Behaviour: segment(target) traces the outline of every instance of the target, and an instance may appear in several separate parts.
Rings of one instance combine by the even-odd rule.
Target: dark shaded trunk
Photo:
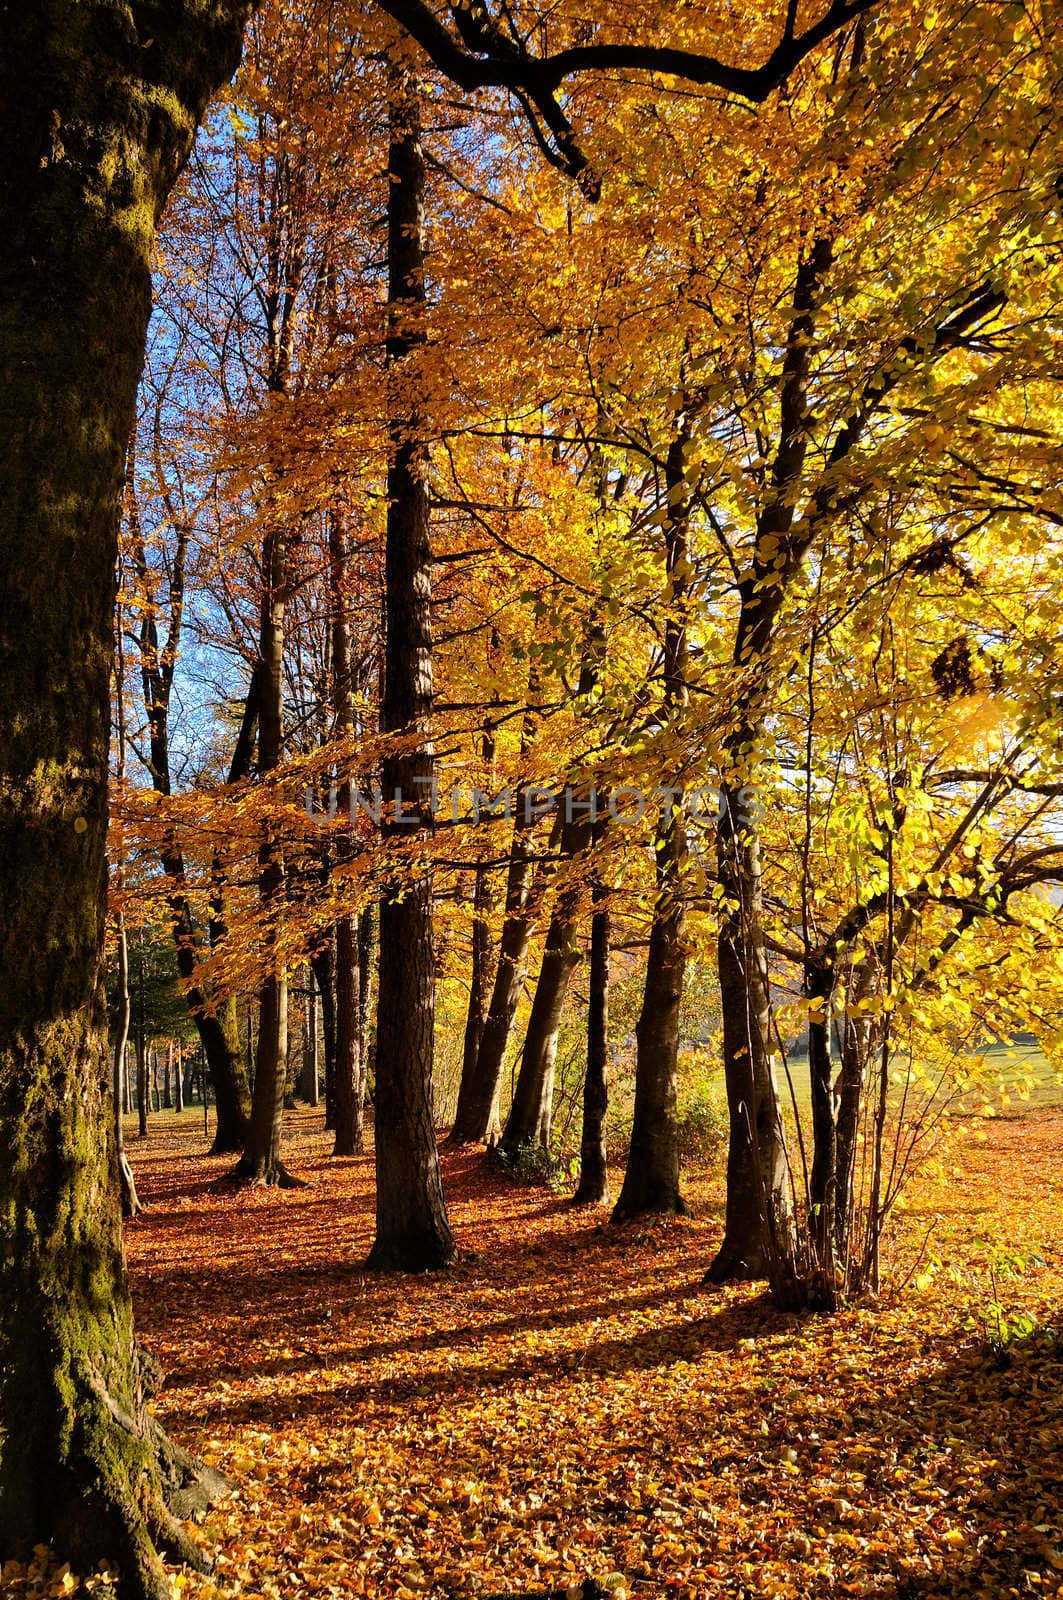
[[[615,1222],[643,1214],[687,1214],[688,1208],[680,1192],[677,1097],[680,1016],[686,967],[682,870],[686,853],[685,824],[681,792],[677,789],[667,801],[656,850],[656,890],[642,1007],[636,1029],[636,1087],[631,1139],[624,1180],[613,1215]],[[667,516],[664,532],[670,607],[666,620],[663,656],[662,721],[666,727],[681,720],[689,700],[688,608],[690,603],[689,498],[684,466],[690,431],[684,421],[670,446],[666,463]],[[681,728],[678,748],[684,749]]]
[[[495,954],[490,927],[491,896],[488,870],[479,862],[474,870],[469,997],[463,1038],[462,1069],[452,1140],[456,1143],[469,1142],[456,1134],[459,1124],[469,1118],[469,1104],[476,1099],[477,1066],[494,976]]]
[[[271,966],[259,990],[259,1025],[250,1121],[243,1154],[231,1174],[232,1179],[258,1186],[294,1187],[301,1182],[288,1173],[282,1158],[283,1113],[288,1085],[288,977],[282,958],[276,953],[276,919],[282,915],[285,875],[283,844],[268,825],[259,854],[260,870],[259,893],[269,919],[263,941],[265,959]],[[288,553],[284,529],[275,523],[264,539],[260,653],[256,669],[259,676],[259,770],[267,774],[280,763],[283,740],[283,659]]]
[[[677,1069],[681,1006],[686,960],[683,932],[684,917],[674,870],[674,834],[683,825],[676,819],[658,853],[658,897],[652,922],[643,1002],[636,1028],[636,1084],[632,1134],[624,1180],[613,1214],[614,1222],[644,1214],[687,1214],[688,1208],[681,1195],[678,1146]],[[665,899],[670,881],[674,898]]]
[[[451,1141],[458,1144],[493,1141],[498,1134],[498,1101],[506,1050],[513,1021],[526,978],[528,946],[538,897],[529,893],[532,876],[529,833],[518,808],[506,884],[504,917],[494,978],[473,1070],[463,1072]]]
[[[834,1278],[834,1252],[837,1194],[836,1108],[831,1049],[831,1008],[837,971],[832,962],[809,966],[805,976],[805,991],[809,1001],[808,1043],[812,1134],[812,1162],[809,1180],[809,1229],[818,1271],[822,1278],[817,1298],[833,1298]]]
[[[588,1057],[584,1087],[579,1182],[573,1198],[573,1204],[604,1204],[608,1198],[608,1178],[605,1121],[608,1105],[609,976],[611,920],[601,884],[596,882],[594,892],[596,906],[592,918],[589,975],[588,1030]]]
[[[340,917],[336,926],[336,1032],[335,1087],[336,1126],[333,1156],[348,1156],[361,1153],[364,1143],[361,1034],[360,971],[356,915]]]
[[[312,968],[307,966],[307,988],[305,1012],[305,1029],[303,1051],[303,1068],[301,1090],[305,1102],[315,1108],[320,1104],[319,1040],[317,991]]]
[[[335,932],[336,965],[335,970],[336,1025],[334,1081],[335,1126],[334,1156],[348,1156],[360,1153],[364,1142],[363,1118],[360,976],[357,916],[353,913],[339,917]],[[329,516],[329,580],[334,736],[350,739],[355,731],[351,650],[345,587],[347,560],[347,542],[343,519],[337,508]],[[351,817],[352,793],[348,778],[339,784],[338,804],[342,819]]]
[[[163,1088],[162,1103],[163,1109],[173,1110],[172,1089],[173,1051],[173,1041],[168,1039],[163,1078]]]
[[[175,1077],[174,1084],[174,1094],[175,1110],[177,1114],[183,1113],[185,1105],[184,1079],[183,1047],[180,1039],[176,1045]]]
[[[321,1011],[325,1116],[325,1129],[335,1129],[336,1034],[335,975],[335,942],[333,934],[327,942],[311,955],[310,962],[317,984]]]
[[[577,937],[585,890],[578,863],[589,847],[597,823],[589,805],[569,787],[555,825],[560,861],[568,863],[568,876],[559,889],[548,928],[541,968],[535,991],[510,1112],[499,1143],[500,1150],[513,1160],[522,1147],[537,1145],[548,1150],[552,1131],[553,1094],[558,1037],[570,980],[581,958]],[[580,669],[577,694],[581,701],[591,694],[597,681],[605,642],[599,623],[592,622]],[[553,874],[553,868],[539,880],[540,896]],[[535,911],[539,896],[531,895],[525,911]]]
[[[770,1051],[770,996],[767,951],[763,941],[760,854],[748,785],[740,794],[724,785],[718,831],[718,873],[727,905],[734,908],[724,914],[717,940],[729,1130],[725,1237],[707,1275],[707,1281],[749,1280],[770,1276],[775,1263],[788,1261],[787,1236],[789,1221],[788,1168],[780,1108]]]
[[[549,1149],[552,1127],[553,1094],[558,1036],[570,980],[580,960],[577,933],[580,891],[577,885],[569,885],[561,892],[549,925],[539,977],[535,991],[512,1103],[498,1148],[511,1158],[515,1158],[523,1147],[536,1146]]]
[[[875,1022],[871,1017],[856,1010],[856,1006],[873,992],[879,971],[877,960],[866,956],[851,972],[846,992],[846,1013],[842,1032],[841,1059],[837,1085],[835,1242],[843,1264],[847,1262],[853,1211],[853,1191],[860,1127],[868,1065],[875,1047]]]
[[[388,214],[389,320],[387,350],[391,410],[385,578],[386,646],[381,718],[384,733],[416,734],[414,748],[389,751],[383,762],[383,788],[396,813],[385,827],[393,842],[431,824],[423,809],[435,774],[430,731],[433,665],[427,448],[421,442],[417,398],[410,390],[413,361],[425,344],[424,219],[425,172],[418,89],[404,72],[395,70],[391,84]],[[435,997],[431,875],[413,862],[404,881],[388,887],[380,902],[375,1115],[376,1235],[368,1264],[383,1270],[418,1271],[445,1267],[456,1254],[445,1208],[435,1137],[432,1075]]]
[[[463,1041],[462,1070],[454,1121],[450,1137],[452,1143],[459,1144],[483,1141],[492,1135],[497,1117],[497,1098],[508,1025],[501,1039],[501,1052],[496,1045],[480,1059],[497,969],[497,953],[491,936],[490,919],[492,907],[491,882],[487,867],[479,861],[474,868],[473,909],[469,998]],[[491,773],[495,756],[495,739],[490,725],[485,729],[481,752],[485,771]],[[524,899],[523,881],[517,878],[514,908],[518,910]],[[510,909],[510,897],[507,886],[507,916]],[[505,995],[500,997],[505,1011]],[[511,858],[510,876],[515,865]]]
[[[125,1600],[165,1600],[171,1589],[156,1552],[161,1546],[204,1565],[165,1502],[188,1514],[177,1492],[195,1464],[168,1443],[147,1408],[124,1263],[102,971],[107,810],[107,750],[119,488],[150,308],[149,266],[157,216],[189,148],[208,95],[233,69],[246,8],[243,4],[39,0],[0,8],[0,466],[0,1058],[0,1538],[5,1558],[28,1559],[35,1544],[48,1543],[85,1574],[106,1558],[119,1564]]]

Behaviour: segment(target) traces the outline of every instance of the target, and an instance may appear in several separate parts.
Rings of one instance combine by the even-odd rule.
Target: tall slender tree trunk
[[[382,720],[383,732],[417,734],[416,748],[387,754],[383,763],[383,790],[397,810],[388,830],[393,841],[431,823],[423,811],[435,771],[430,725],[433,678],[430,545],[427,450],[420,437],[414,360],[425,346],[424,212],[425,174],[419,93],[413,80],[400,69],[392,74],[388,215],[389,320],[386,356],[391,387],[391,461],[389,469],[386,556],[386,646]],[[435,993],[431,874],[414,863],[405,882],[388,888],[380,902],[375,1117],[374,1121],[377,1186],[376,1235],[369,1264],[380,1269],[415,1271],[444,1267],[456,1253],[447,1218],[436,1146],[432,1081]]]
[[[184,1087],[184,1073],[183,1050],[182,1042],[178,1039],[176,1046],[174,1093],[175,1109],[177,1114],[183,1113],[185,1104]]]
[[[271,964],[259,990],[259,1025],[250,1121],[243,1153],[231,1177],[258,1186],[294,1187],[301,1183],[288,1172],[282,1159],[283,1123],[288,1067],[288,976],[283,960],[276,951],[274,927],[268,925],[264,940],[266,960]],[[287,565],[287,543],[284,529],[275,522],[264,539],[260,654],[257,669],[260,675],[259,708],[259,768],[264,774],[274,770],[280,762],[283,742],[283,668]],[[272,829],[267,829],[260,851],[260,895],[268,917],[280,917],[285,879],[283,845]]]
[[[135,1046],[137,1069],[137,1080],[136,1089],[138,1120],[138,1133],[140,1138],[146,1138],[148,1133],[148,1092],[147,1043],[142,1022],[136,1031]]]
[[[537,896],[529,892],[533,874],[529,833],[518,810],[507,874],[503,923],[494,978],[473,1067],[463,1071],[451,1141],[461,1144],[492,1141],[498,1133],[498,1102],[506,1049],[527,971],[527,958]]]
[[[558,1037],[570,980],[581,958],[577,938],[580,886],[575,884],[564,887],[551,917],[512,1102],[499,1147],[511,1159],[525,1146],[549,1148],[552,1128],[553,1093]]]
[[[320,1104],[320,1068],[317,991],[312,969],[308,964],[307,971],[307,986],[305,1020],[303,1095],[308,1104],[315,1108]]]
[[[348,1156],[360,1153],[365,1142],[362,1115],[360,966],[357,913],[351,912],[338,918],[335,934],[336,964],[335,1117],[334,1156]],[[334,732],[337,737],[351,739],[355,731],[353,670],[346,596],[347,543],[343,517],[336,507],[329,514],[329,584]],[[346,776],[339,786],[340,815],[348,819],[351,811],[351,785]]]
[[[596,818],[569,789],[559,819],[559,857],[570,864],[572,875],[560,888],[551,917],[512,1102],[499,1147],[511,1160],[523,1146],[549,1147],[552,1127],[553,1095],[558,1037],[569,983],[581,957],[577,936],[585,889],[575,866],[591,842]],[[581,701],[592,692],[598,678],[605,640],[599,624],[593,622],[581,664],[577,693]]]
[[[474,1120],[470,1112],[478,1096],[477,1067],[493,982],[496,954],[491,936],[490,919],[492,905],[491,882],[486,866],[479,860],[474,869],[469,996],[463,1040],[462,1069],[451,1143],[468,1143],[460,1131],[462,1124]],[[492,772],[495,755],[495,743],[492,729],[488,723],[483,735],[482,756],[485,772]]]
[[[323,1053],[323,1072],[326,1130],[333,1130],[336,1124],[335,1103],[336,1061],[335,944],[334,931],[325,943],[311,955],[311,965],[317,982],[321,1012]]]
[[[124,1257],[102,974],[109,706],[120,480],[144,349],[155,224],[210,94],[233,70],[247,7],[239,3],[10,0],[0,10],[0,144],[5,152],[0,194],[0,705],[0,1287],[0,1540],[5,1558],[26,1559],[38,1542],[50,1544],[84,1574],[106,1557],[120,1565],[125,1600],[164,1600],[170,1587],[156,1552],[161,1545],[204,1564],[166,1505],[192,1470],[190,1458],[170,1446],[145,1405],[144,1368],[137,1355]]]
[[[617,1221],[647,1213],[684,1214],[689,1210],[680,1191],[677,1097],[680,1016],[686,967],[685,922],[682,875],[686,852],[685,821],[681,792],[677,789],[667,806],[656,848],[656,892],[642,1005],[636,1029],[636,1088],[631,1140],[623,1185],[612,1217]],[[667,727],[681,721],[689,700],[689,656],[688,623],[692,573],[689,544],[690,499],[685,474],[685,458],[690,435],[685,418],[671,443],[666,461],[667,515],[664,530],[670,608],[666,619],[663,658],[662,720]]]
[[[120,911],[117,916],[118,934],[118,1021],[114,1052],[114,1114],[117,1170],[119,1179],[122,1213],[125,1218],[139,1214],[142,1209],[137,1193],[134,1175],[125,1149],[123,1116],[126,1093],[126,1061],[132,1008],[129,981],[128,944],[124,916]]]
[[[835,1240],[843,1265],[848,1262],[860,1124],[868,1066],[876,1045],[875,1022],[870,1015],[857,1010],[857,1005],[873,992],[878,978],[879,964],[874,956],[865,956],[855,967],[849,978],[846,993],[846,1014],[842,1033],[841,1056],[837,1087]]]
[[[785,1276],[789,1253],[789,1173],[782,1120],[770,1046],[770,985],[767,949],[764,942],[761,866],[752,787],[746,784],[740,792],[723,786],[718,831],[718,874],[728,910],[723,917],[717,942],[729,1124],[725,1236],[706,1277],[709,1282],[770,1277],[777,1265]]]
[[[336,1124],[333,1156],[349,1156],[361,1153],[364,1143],[361,1036],[360,969],[357,935],[357,916],[353,913],[339,918],[336,927],[336,1038],[335,1083]]]
[[[594,888],[595,909],[592,915],[588,1015],[588,1057],[584,1090],[579,1182],[573,1200],[574,1204],[604,1204],[608,1197],[608,1171],[605,1127],[608,1099],[610,914],[601,882],[596,880]]]
[[[359,975],[359,1034],[361,1061],[359,1081],[360,1112],[363,1117],[370,1074],[373,1069],[373,1053],[370,1024],[377,951],[377,911],[375,905],[369,903],[361,912],[358,925]]]

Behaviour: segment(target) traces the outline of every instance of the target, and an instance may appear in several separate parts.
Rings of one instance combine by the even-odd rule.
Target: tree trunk
[[[511,1159],[529,1145],[549,1149],[552,1126],[553,1093],[558,1037],[570,979],[581,958],[576,941],[579,887],[571,884],[562,891],[550,922],[540,973],[534,996],[512,1104],[499,1147]]]
[[[495,953],[491,936],[490,919],[492,904],[491,881],[485,863],[477,861],[474,870],[473,903],[469,997],[463,1041],[462,1071],[451,1139],[453,1143],[469,1143],[460,1130],[465,1122],[480,1121],[471,1114],[478,1096],[477,1067],[494,975]],[[489,723],[485,728],[481,752],[485,771],[491,773],[495,758],[495,739]]]
[[[147,1045],[142,1023],[137,1031],[135,1040],[137,1068],[137,1080],[136,1089],[139,1138],[146,1138],[148,1131],[148,1090]]]
[[[338,918],[335,931],[336,969],[335,1112],[334,1157],[360,1154],[364,1141],[362,1114],[363,1096],[360,1082],[362,1062],[361,1038],[360,964],[356,913],[349,913]],[[352,660],[346,598],[347,541],[342,515],[335,507],[329,515],[329,585],[334,733],[337,738],[352,739],[355,731]],[[345,820],[351,816],[352,791],[348,778],[340,783],[338,800],[340,813]]]
[[[814,1253],[817,1282],[809,1286],[812,1297],[824,1309],[832,1309],[835,1301],[835,1245],[837,1190],[837,1151],[836,1108],[831,1050],[831,1010],[836,978],[833,951],[827,961],[809,965],[805,977],[805,991],[809,1001],[808,1043],[812,1134],[812,1156],[808,1200],[809,1213],[808,1226]]]
[[[875,1045],[875,1023],[871,1017],[855,1010],[856,1003],[866,999],[874,990],[879,970],[877,961],[868,955],[858,963],[850,976],[846,991],[846,1013],[842,1036],[841,1061],[837,1087],[835,1242],[842,1264],[848,1261],[853,1209],[853,1192],[861,1116],[868,1065]]]
[[[396,809],[388,828],[393,841],[431,823],[422,810],[435,773],[430,733],[433,664],[427,448],[420,439],[418,397],[401,389],[410,379],[411,359],[425,343],[424,220],[425,175],[419,94],[413,81],[400,69],[393,72],[388,207],[389,318],[387,360],[391,389],[391,462],[389,467],[386,551],[386,643],[382,731],[418,735],[415,748],[387,753],[383,762],[384,791]],[[435,992],[431,875],[414,862],[404,883],[389,885],[380,903],[375,1121],[377,1193],[376,1234],[369,1265],[386,1270],[417,1271],[445,1267],[456,1251],[446,1215],[435,1137],[432,1076]]]
[[[725,1237],[706,1276],[709,1283],[770,1277],[774,1265],[788,1262],[787,1235],[789,1224],[788,1167],[776,1082],[770,1054],[770,996],[767,951],[763,940],[760,856],[748,785],[739,793],[724,785],[718,831],[718,873],[729,910],[723,917],[717,942],[729,1124]]]
[[[377,947],[377,918],[375,905],[369,904],[360,913],[358,928],[359,974],[359,1035],[361,1059],[360,1064],[359,1087],[361,1112],[363,1116],[368,1090],[369,1075],[373,1069],[373,1049],[370,1034],[371,1003],[374,987]]]
[[[689,1211],[680,1191],[677,1097],[680,1016],[686,967],[682,870],[686,854],[685,824],[682,797],[677,789],[669,800],[656,850],[656,892],[642,1005],[636,1031],[636,1088],[631,1140],[623,1185],[612,1218],[617,1221],[647,1213],[685,1214]],[[662,721],[665,727],[681,719],[689,702],[688,608],[690,601],[689,500],[685,461],[690,435],[685,418],[671,443],[666,463],[667,515],[664,532],[670,607],[666,618],[663,657]],[[684,747],[681,728],[678,749]]]
[[[495,975],[473,1071],[463,1071],[451,1141],[460,1144],[492,1141],[498,1133],[498,1104],[505,1054],[513,1021],[526,976],[528,950],[534,910],[529,889],[532,876],[528,832],[518,812],[507,875],[504,917]]]
[[[489,875],[485,866],[477,862],[474,872],[469,998],[463,1040],[462,1069],[454,1127],[457,1131],[461,1117],[463,1095],[466,1102],[475,1097],[477,1066],[493,981],[494,951],[490,927],[491,896]],[[452,1130],[452,1138],[455,1143],[468,1142],[456,1136]]]
[[[573,1199],[574,1204],[604,1204],[608,1198],[608,1180],[605,1120],[608,1107],[608,1030],[610,935],[610,912],[600,883],[596,883],[594,893],[597,904],[592,918],[588,1016],[588,1057],[584,1090],[579,1183]]]
[[[681,1196],[678,1146],[677,1071],[681,1005],[686,962],[683,934],[684,919],[675,869],[676,834],[683,824],[678,817],[670,825],[658,855],[658,895],[652,923],[643,1001],[636,1029],[636,1089],[631,1141],[623,1184],[613,1214],[614,1222],[644,1214],[687,1214],[689,1209]]]
[[[250,1122],[243,1154],[230,1175],[234,1180],[257,1186],[296,1187],[302,1184],[288,1173],[282,1158],[283,1122],[288,1070],[288,977],[283,961],[276,952],[275,927],[269,921],[264,937],[264,954],[271,967],[259,990],[259,1025]],[[283,662],[288,553],[284,528],[276,522],[268,530],[264,539],[260,650],[256,669],[259,675],[259,771],[272,772],[280,763],[283,740]],[[284,845],[268,825],[259,853],[261,900],[271,920],[281,916],[285,881]]]
[[[125,1600],[164,1600],[170,1589],[156,1547],[196,1561],[196,1551],[164,1503],[192,1468],[190,1458],[170,1447],[145,1406],[143,1368],[137,1357],[124,1259],[102,973],[109,705],[119,485],[133,414],[150,303],[149,265],[157,216],[185,157],[208,96],[233,70],[247,6],[236,3],[40,0],[0,7],[0,142],[5,152],[0,209],[0,699],[0,1159],[0,1540],[5,1558],[27,1559],[36,1543],[49,1543],[84,1574],[105,1558],[119,1563]]]
[[[325,1128],[332,1131],[335,1127],[336,1035],[335,972],[335,942],[333,934],[327,943],[312,954],[310,960],[317,984],[321,1008],[325,1113]]]
[[[344,915],[336,923],[336,1038],[335,1083],[336,1126],[333,1156],[349,1156],[361,1153],[364,1144],[361,1040],[360,969],[357,935],[357,919],[355,915]]]
[[[174,1089],[175,1111],[179,1116],[184,1110],[184,1079],[183,1046],[179,1039],[176,1044],[176,1056]]]
[[[305,1101],[315,1109],[320,1103],[319,1045],[317,991],[312,967],[307,966],[307,987],[305,1021],[304,1064],[302,1091]]]
[[[114,1118],[116,1142],[116,1162],[120,1188],[122,1213],[124,1217],[137,1216],[142,1208],[137,1195],[134,1175],[125,1150],[123,1116],[126,1087],[126,1059],[131,1017],[131,1000],[129,982],[128,947],[124,916],[120,911],[117,916],[118,930],[118,1026],[114,1052]]]
[[[169,1110],[173,1109],[172,1088],[172,1082],[174,1047],[173,1040],[167,1040],[166,1055],[163,1078],[163,1108]]]

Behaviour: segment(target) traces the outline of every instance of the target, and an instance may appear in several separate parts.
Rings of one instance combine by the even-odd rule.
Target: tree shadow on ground
[[[879,1592],[890,1600],[943,1600],[947,1596],[1001,1596],[1063,1593],[1063,1323],[1009,1344],[999,1358],[982,1342],[958,1349],[920,1384],[901,1388],[860,1413],[859,1420],[872,1434],[891,1440],[901,1461],[913,1462],[929,1482],[942,1490],[940,1518],[951,1522],[956,1543],[942,1563],[919,1549]]]

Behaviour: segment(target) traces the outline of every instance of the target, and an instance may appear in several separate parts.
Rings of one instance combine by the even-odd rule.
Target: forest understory
[[[444,1275],[386,1277],[363,1271],[373,1232],[372,1155],[335,1162],[318,1112],[288,1114],[290,1164],[309,1188],[235,1193],[218,1185],[228,1160],[206,1156],[195,1116],[156,1118],[147,1142],[128,1141],[146,1213],[127,1228],[138,1330],[167,1373],[155,1407],[167,1430],[230,1475],[239,1488],[195,1533],[217,1563],[213,1580],[177,1573],[174,1590],[186,1596],[377,1596],[403,1600],[562,1590],[592,1576],[634,1596],[922,1597],[1063,1595],[1063,1347],[1052,1335],[1063,1295],[1063,1110],[965,1122],[938,1172],[919,1181],[895,1223],[888,1257],[892,1290],[880,1303],[828,1317],[781,1317],[755,1286],[709,1289],[699,1281],[720,1235],[722,1188],[715,1172],[687,1174],[695,1218],[617,1228],[547,1189],[515,1184],[476,1153],[441,1152],[460,1264]],[[75,1593],[73,1574],[8,1571],[8,1593]]]

